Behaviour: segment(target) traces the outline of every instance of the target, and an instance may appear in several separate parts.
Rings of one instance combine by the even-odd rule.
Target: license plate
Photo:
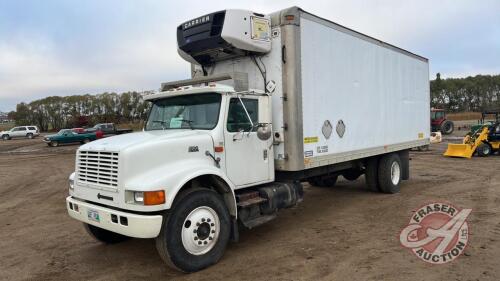
[[[88,210],[88,219],[92,221],[99,222],[100,222],[100,217],[98,211],[92,210]]]

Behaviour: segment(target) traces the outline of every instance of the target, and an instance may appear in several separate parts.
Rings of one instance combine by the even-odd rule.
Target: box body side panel
[[[301,80],[304,150],[306,168],[334,163],[381,153],[428,143],[430,131],[429,116],[429,83],[428,62],[356,37],[315,19],[307,13],[300,18]],[[331,135],[325,125],[325,120],[331,124]],[[345,157],[350,154],[359,156]]]

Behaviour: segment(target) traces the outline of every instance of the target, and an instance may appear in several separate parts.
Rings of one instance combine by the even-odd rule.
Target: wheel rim
[[[393,162],[391,166],[391,180],[394,185],[396,185],[398,184],[400,180],[400,176],[401,172],[400,167],[398,163],[399,162]]]
[[[490,148],[487,146],[486,145],[483,149],[483,153],[486,155],[490,154]]]
[[[181,235],[183,246],[190,254],[197,255],[202,255],[210,251],[215,245],[218,239],[220,231],[220,221],[218,215],[212,208],[206,206],[202,206],[193,210],[186,218],[183,225]]]

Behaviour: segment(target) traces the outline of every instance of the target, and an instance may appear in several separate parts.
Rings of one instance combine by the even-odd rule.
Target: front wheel
[[[167,265],[175,269],[185,272],[194,272],[205,268],[218,262],[223,255],[230,236],[230,217],[227,209],[221,196],[214,191],[206,189],[197,189],[188,192],[180,197],[164,220],[160,234],[156,239],[156,247],[161,258],[165,261]]]
[[[5,141],[10,139],[9,135],[6,134],[2,136],[2,139]]]
[[[56,141],[52,141],[48,144],[52,147],[56,147],[60,144]]]
[[[92,225],[84,223],[84,227],[88,234],[94,238],[95,239],[105,244],[114,244],[122,242],[127,240],[131,238],[120,234],[109,231]]]
[[[492,149],[489,144],[483,143],[477,147],[477,152],[480,157],[486,157],[492,154]]]

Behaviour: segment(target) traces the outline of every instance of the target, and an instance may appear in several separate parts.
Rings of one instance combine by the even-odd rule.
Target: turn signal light
[[[165,203],[165,194],[163,190],[159,190],[161,191],[147,191],[143,193],[143,199],[144,205],[157,205]]]
[[[215,152],[220,153],[224,151],[224,150],[223,146],[215,146],[214,149]]]

